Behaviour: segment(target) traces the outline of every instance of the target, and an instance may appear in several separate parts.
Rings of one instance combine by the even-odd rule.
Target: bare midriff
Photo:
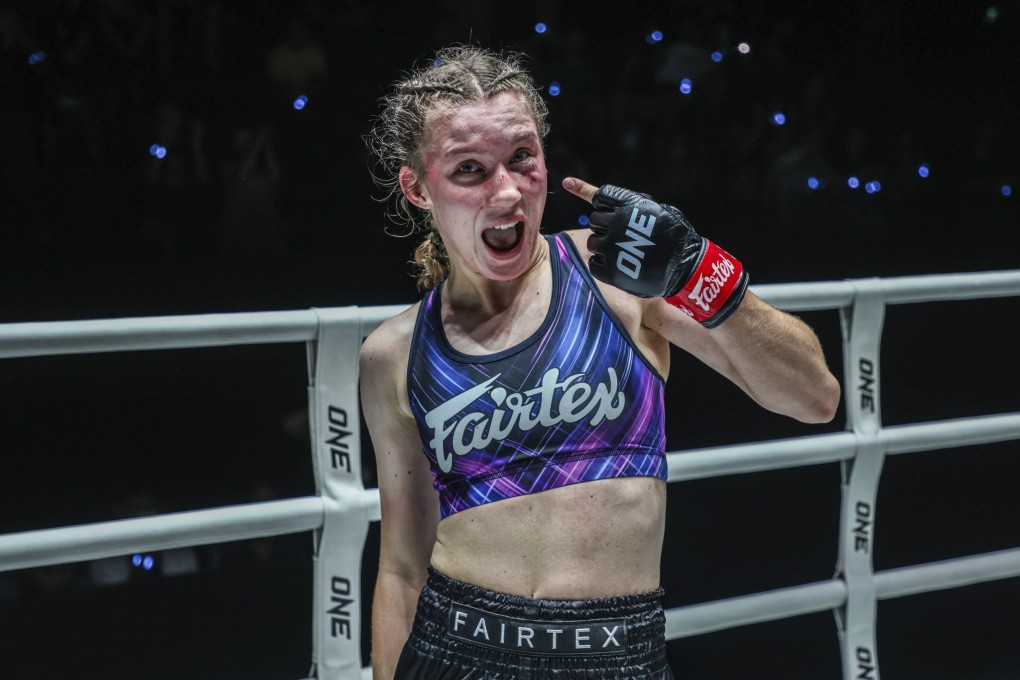
[[[450,577],[502,593],[542,599],[583,599],[653,592],[659,585],[660,552],[663,540],[666,497],[665,483],[653,477],[628,477],[576,484],[479,506],[451,515],[440,522],[431,561],[434,568]]]

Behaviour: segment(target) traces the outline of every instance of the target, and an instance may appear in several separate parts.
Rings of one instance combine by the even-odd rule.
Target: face
[[[424,177],[419,177],[405,165],[400,174],[401,187],[412,203],[431,212],[450,256],[451,280],[459,275],[478,276],[493,280],[508,281],[519,277],[538,261],[541,254],[539,230],[547,193],[547,175],[541,143],[533,116],[518,94],[504,93],[496,96],[437,113],[429,122],[430,134],[423,152]]]

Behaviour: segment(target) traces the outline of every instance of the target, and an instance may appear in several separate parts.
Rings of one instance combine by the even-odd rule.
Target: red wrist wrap
[[[703,322],[713,317],[723,306],[733,293],[741,277],[743,266],[736,258],[706,239],[706,247],[702,258],[694,272],[682,289],[665,300],[699,322]]]

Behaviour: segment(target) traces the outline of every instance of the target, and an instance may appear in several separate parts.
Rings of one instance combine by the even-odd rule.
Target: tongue
[[[508,251],[513,249],[518,243],[520,236],[521,226],[518,222],[514,227],[507,229],[498,229],[492,228],[485,230],[482,234],[482,238],[486,245],[492,249],[498,251]]]

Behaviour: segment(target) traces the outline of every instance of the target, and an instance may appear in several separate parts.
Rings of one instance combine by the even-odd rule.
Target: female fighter
[[[678,210],[626,189],[566,178],[564,189],[593,204],[592,229],[545,236],[540,232],[548,187],[544,153],[547,109],[518,58],[473,47],[447,48],[393,85],[368,141],[378,161],[377,180],[393,193],[399,212],[428,233],[416,256],[426,294],[417,305],[383,324],[364,344],[361,359],[363,405],[377,460],[382,509],[380,565],[373,608],[373,666],[376,678],[672,678],[666,659],[659,573],[666,501],[663,385],[669,369],[670,343],[690,352],[732,381],[765,408],[808,422],[829,421],[840,397],[813,332],[802,322],[765,304],[750,291],[740,261],[697,234]]]

